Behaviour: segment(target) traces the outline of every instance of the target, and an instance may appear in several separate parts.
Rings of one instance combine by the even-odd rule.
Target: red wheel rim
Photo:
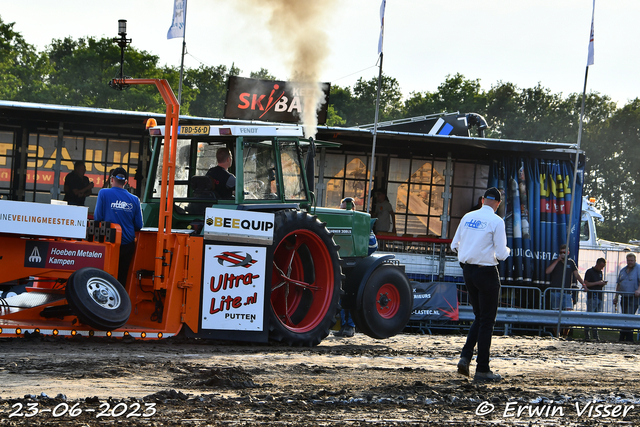
[[[390,283],[386,283],[380,287],[377,293],[376,302],[376,307],[379,315],[386,319],[392,318],[398,313],[400,304],[400,295],[396,286]]]
[[[271,288],[271,305],[276,316],[287,329],[297,333],[302,333],[310,331],[317,327],[324,319],[331,305],[334,289],[334,272],[332,260],[329,251],[319,236],[309,230],[297,230],[284,237],[275,250],[274,255]],[[295,312],[298,319],[296,323],[291,319]],[[305,277],[305,265],[307,273],[312,272],[311,277]],[[311,270],[309,263],[313,266]]]

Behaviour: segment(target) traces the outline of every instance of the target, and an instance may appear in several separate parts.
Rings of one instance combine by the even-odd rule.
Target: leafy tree
[[[120,64],[120,48],[109,39],[104,38],[99,40],[91,37],[75,40],[68,38],[61,40],[54,40],[48,47],[48,54],[53,70],[49,77],[49,102],[67,105],[76,105],[103,108],[164,112],[164,103],[156,88],[148,86],[131,86],[126,96],[108,86],[108,82],[119,76]],[[125,52],[124,76],[152,78],[163,77],[163,71],[157,67],[158,57],[129,46]]]
[[[447,75],[445,81],[438,88],[437,92],[412,92],[410,98],[405,101],[404,106],[405,117],[412,117],[424,115],[435,114],[443,112],[454,112],[458,111],[462,113],[476,112],[483,115],[486,110],[487,102],[487,97],[480,85],[480,79],[473,80],[467,79],[462,75],[458,73],[453,76]]]
[[[334,107],[331,103],[328,107],[327,116],[327,120],[326,125],[329,126],[342,126],[346,125],[346,120],[339,116],[336,111]]]
[[[263,68],[262,68],[257,72],[251,72],[250,74],[250,78],[256,79],[269,80],[278,80],[275,76],[271,75],[267,69]]]
[[[593,158],[586,175],[586,187],[590,196],[596,197],[597,201],[596,205],[601,208],[606,220],[599,228],[600,237],[611,240],[627,241],[631,239],[640,239],[636,220],[640,217],[639,202],[639,195],[636,191],[637,183],[640,179],[640,165],[637,161],[640,155],[640,99],[636,98],[628,103],[621,109],[616,110],[603,126],[598,130],[596,138],[588,141],[587,149],[594,153]]]
[[[375,77],[369,80],[358,79],[353,89],[353,95],[351,102],[347,102],[346,111],[342,111],[338,110],[341,117],[344,117],[348,126],[369,124],[374,122],[378,83],[378,78]],[[378,121],[380,122],[402,118],[402,106],[401,102],[402,96],[398,81],[394,78],[387,76],[383,74],[382,78]]]
[[[49,72],[49,64],[46,54],[36,52],[34,46],[27,43],[21,35],[13,30],[15,23],[4,23],[0,17],[0,99],[11,100],[37,102],[46,88],[46,78]]]
[[[186,71],[184,85],[192,91],[192,99],[189,105],[189,113],[192,115],[206,117],[223,117],[224,109],[224,104],[226,97],[228,75],[238,75],[240,70],[234,67],[229,70],[223,64],[216,67],[206,66],[203,65],[196,69],[190,69]]]
[[[347,118],[351,116],[351,114],[354,109],[354,105],[355,101],[350,87],[342,87],[338,85],[332,85],[330,89],[329,102],[329,112],[327,122],[328,125],[332,125],[336,124],[343,125],[347,125]],[[339,123],[333,123],[333,119],[332,114],[334,114],[338,117],[340,117]]]
[[[540,141],[569,142],[574,142],[577,135],[578,112],[575,108],[574,102],[550,91],[539,84],[533,88],[519,89],[514,84],[501,82],[496,86],[492,87],[488,94],[487,119],[492,126],[489,136],[511,139],[520,139]]]

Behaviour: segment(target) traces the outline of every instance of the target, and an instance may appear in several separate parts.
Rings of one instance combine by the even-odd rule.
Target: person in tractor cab
[[[214,189],[221,199],[232,199],[236,183],[236,177],[228,171],[229,168],[232,164],[232,156],[230,150],[226,148],[219,148],[216,153],[217,165],[209,169],[206,175],[211,179]]]
[[[121,167],[117,167],[111,171],[110,176],[111,188],[104,188],[99,191],[94,216],[94,221],[107,221],[113,223],[119,224],[122,230],[122,235],[119,259],[118,277],[117,278],[120,283],[125,287],[130,262],[135,252],[135,232],[141,229],[143,225],[141,206],[139,198],[130,193],[124,188],[127,183],[128,175],[125,169]]]

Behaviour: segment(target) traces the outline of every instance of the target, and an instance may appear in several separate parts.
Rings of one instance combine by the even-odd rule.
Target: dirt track
[[[640,425],[640,366],[636,344],[590,343],[526,337],[494,337],[492,368],[506,378],[499,384],[476,384],[457,374],[455,366],[464,337],[401,335],[385,341],[375,341],[359,333],[353,338],[328,338],[317,348],[296,348],[175,339],[155,342],[135,342],[41,338],[1,341],[2,363],[0,367],[0,425],[54,425],[58,426],[133,425],[168,426],[181,424],[191,426],[224,425],[392,426],[401,425],[494,425],[500,421],[509,425]]]

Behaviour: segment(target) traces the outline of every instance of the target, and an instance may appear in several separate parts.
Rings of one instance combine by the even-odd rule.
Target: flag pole
[[[377,92],[374,122],[372,150],[369,172],[368,194],[367,197],[367,207],[366,212],[370,214],[371,204],[372,182],[373,178],[377,133],[378,120],[382,78],[383,54],[382,45],[383,47],[384,23],[384,15],[386,7],[386,0],[382,0],[380,8],[380,14],[381,24],[378,47],[379,59],[380,59]]]
[[[368,187],[367,208],[367,212],[370,213],[373,173],[374,164],[376,147],[377,131],[379,111],[380,96],[381,92],[382,68],[383,58],[383,54],[384,53],[380,52],[380,60],[378,82],[375,113],[374,121],[373,138],[371,159],[370,164],[369,183]]]
[[[595,0],[593,0],[592,19],[591,23],[590,38],[588,52],[588,58],[585,73],[584,82],[579,121],[578,137],[577,142],[575,155],[573,180],[571,193],[572,197],[570,207],[566,241],[568,250],[570,241],[573,214],[577,201],[575,195],[577,177],[579,162],[579,154],[580,150],[584,116],[586,94],[587,82],[589,66],[594,64],[594,24]],[[559,310],[557,326],[557,338],[560,338],[561,328],[561,317],[563,305],[565,278],[567,273],[566,268],[563,268],[563,273],[559,305]],[[582,202],[580,199],[580,207]]]
[[[184,5],[184,20],[183,39],[181,59],[180,76],[179,84],[178,95],[177,99],[179,104],[181,103],[181,98],[183,82],[184,68],[184,60],[186,48],[186,21],[187,5],[187,1],[185,0]]]

